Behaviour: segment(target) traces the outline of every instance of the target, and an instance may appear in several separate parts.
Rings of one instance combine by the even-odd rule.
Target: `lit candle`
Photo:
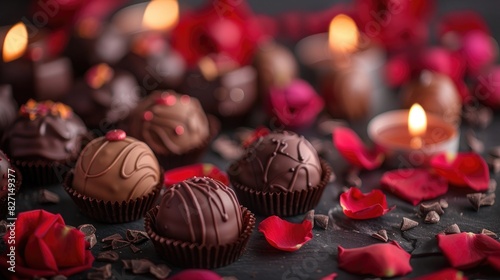
[[[374,118],[368,125],[368,135],[378,148],[384,151],[387,157],[386,162],[389,166],[394,167],[426,166],[433,155],[444,152],[457,152],[459,141],[459,132],[456,126],[445,121],[440,116],[428,113],[418,104],[414,104],[409,110],[397,110],[384,113]]]

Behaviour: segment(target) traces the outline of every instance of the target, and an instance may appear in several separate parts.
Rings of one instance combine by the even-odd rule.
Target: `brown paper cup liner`
[[[0,198],[0,219],[2,219],[6,217],[9,211],[8,210],[8,192],[5,196]],[[14,169],[15,173],[15,192],[13,193],[17,194],[19,192],[22,182],[22,175],[19,170],[19,169],[13,166],[12,169]],[[14,211],[15,215],[16,211]]]
[[[145,229],[150,238],[153,243],[156,250],[165,260],[178,267],[193,268],[212,269],[228,265],[236,261],[243,254],[255,224],[255,217],[247,208],[241,207],[243,218],[243,229],[239,239],[232,243],[218,246],[212,246],[200,245],[195,243],[187,242],[171,239],[158,235],[155,231],[156,218],[159,210],[158,206],[149,211],[145,218]]]
[[[220,128],[220,123],[215,117],[208,115],[209,125],[210,136],[199,146],[179,155],[172,154],[167,156],[164,156],[157,154],[156,155],[160,164],[165,170],[169,170],[175,168],[192,164],[198,162],[205,153],[211,141],[216,137],[219,132]]]
[[[73,177],[73,173],[72,171],[67,174],[64,183],[64,188],[81,211],[83,213],[87,216],[98,221],[109,223],[124,223],[134,221],[140,219],[152,208],[153,208],[159,196],[161,189],[163,186],[163,175],[160,176],[161,180],[154,190],[148,194],[132,200],[119,202],[104,201],[86,196],[73,189],[72,185]]]
[[[22,160],[13,160],[14,165],[16,165],[23,176],[23,184],[26,186],[46,186],[51,185],[58,184],[62,183],[67,172],[71,169],[74,162],[68,162],[68,164],[57,162],[53,162],[41,160],[30,161]]]
[[[310,189],[306,190],[286,192],[276,192],[272,193],[259,191],[254,190],[239,183],[231,176],[230,177],[231,183],[240,203],[258,215],[267,216],[275,215],[283,217],[288,216],[294,216],[305,213],[310,210],[315,208],[318,204],[324,190],[329,181],[332,170],[326,161],[321,159],[322,175],[320,183],[316,186]]]

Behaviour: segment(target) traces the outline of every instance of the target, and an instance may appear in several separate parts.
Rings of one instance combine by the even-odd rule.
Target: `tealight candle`
[[[410,110],[397,110],[384,113],[374,118],[368,125],[368,135],[375,144],[377,148],[382,150],[386,156],[386,165],[393,167],[418,167],[427,166],[430,160],[434,155],[445,152],[453,153],[457,152],[459,143],[459,132],[457,127],[434,114],[426,113],[420,105],[414,104]]]

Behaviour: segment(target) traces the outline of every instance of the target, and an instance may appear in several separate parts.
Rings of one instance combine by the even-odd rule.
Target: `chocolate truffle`
[[[161,156],[179,155],[187,153],[191,150],[202,146],[208,143],[210,135],[208,120],[198,100],[194,98],[168,91],[165,92],[157,91],[143,99],[132,113],[129,120],[129,135],[145,142],[149,145],[156,155]]]
[[[55,103],[51,101],[38,102],[31,100],[21,106],[18,117],[14,123],[4,135],[4,146],[5,150],[13,159],[26,161],[38,160],[42,160],[54,162],[63,162],[76,159],[81,149],[81,143],[87,131],[81,119],[67,106],[61,103]]]
[[[418,103],[423,107],[426,112],[430,112],[442,117],[446,121],[452,123],[457,123],[460,121],[462,105],[460,96],[454,83],[448,76],[430,71],[423,71],[418,78],[412,80],[406,87],[403,92],[403,108],[410,108],[413,104]]]
[[[152,151],[146,144],[131,137],[127,137],[124,131],[120,130],[115,130],[107,133],[105,137],[99,137],[90,142],[84,149],[79,157],[74,170],[72,186],[77,192],[88,197],[105,201],[118,202],[127,201],[141,197],[155,190],[160,181],[161,172],[158,162]]]
[[[9,126],[13,123],[16,118],[17,106],[15,102],[12,97],[11,87],[7,85],[2,85],[0,88],[0,140],[3,134]]]
[[[321,182],[323,173],[320,161],[316,151],[308,140],[303,137],[291,132],[285,131],[283,132],[274,132],[259,138],[247,148],[245,155],[237,162],[232,166],[232,170],[229,171],[232,177],[239,183],[253,190],[267,192],[271,193],[276,192],[286,192],[306,190],[316,186]]]
[[[66,103],[71,106],[76,113],[81,116],[85,123],[89,128],[98,129],[103,132],[110,130],[115,124],[126,119],[128,115],[135,107],[140,97],[140,90],[134,78],[131,74],[120,70],[116,70],[105,64],[98,64],[87,71],[85,77],[77,82],[73,90],[66,99]]]
[[[219,181],[206,177],[195,177],[174,185],[167,190],[163,197],[159,207],[159,211],[156,220],[156,230],[159,235],[167,238],[210,246],[223,245],[237,241],[242,231],[243,225],[241,209],[235,194],[231,189]]]

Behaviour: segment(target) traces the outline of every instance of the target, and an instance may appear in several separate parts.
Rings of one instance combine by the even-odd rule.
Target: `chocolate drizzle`
[[[75,190],[87,196],[107,201],[128,201],[140,197],[149,193],[159,183],[161,175],[159,165],[154,155],[149,147],[144,143],[130,137],[124,139],[119,141],[109,141],[104,136],[94,140],[86,146],[77,162],[74,173],[73,186]]]
[[[317,185],[320,181],[322,172],[320,162],[317,153],[309,142],[303,136],[299,136],[293,133],[284,131],[283,133],[272,133],[260,138],[251,145],[247,150],[245,155],[238,162],[231,171],[239,182],[246,186],[260,191],[273,192],[284,192],[307,189]]]
[[[159,212],[156,224],[156,228],[159,234],[166,237],[200,244],[201,245],[220,245],[233,242],[238,239],[243,227],[241,209],[235,194],[232,190],[219,181],[205,177],[204,178],[194,177],[175,185],[168,189],[164,196],[160,205]]]

